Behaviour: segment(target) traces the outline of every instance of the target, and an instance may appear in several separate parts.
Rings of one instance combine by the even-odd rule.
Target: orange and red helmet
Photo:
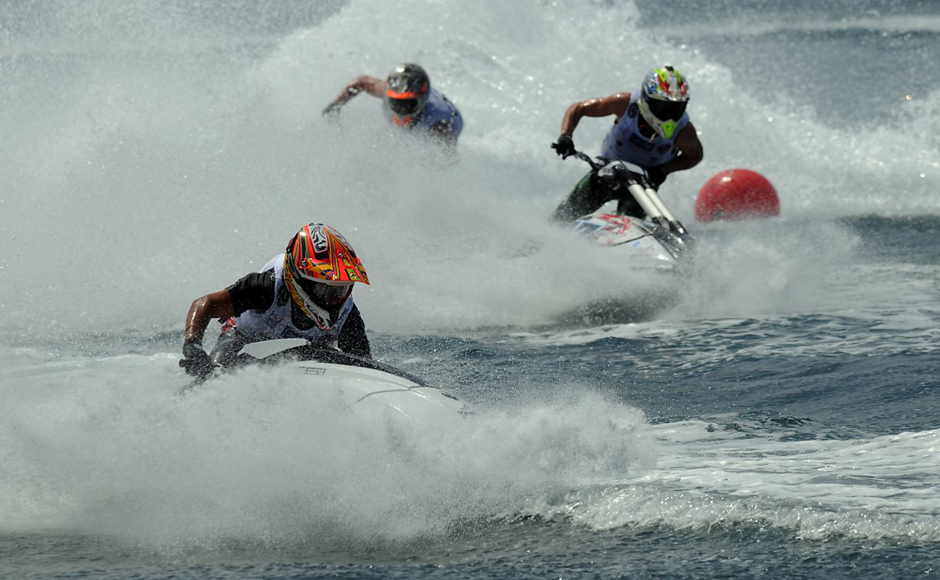
[[[390,111],[393,122],[397,125],[410,125],[414,119],[426,106],[430,96],[430,82],[427,74],[422,67],[416,64],[406,63],[397,66],[388,76],[386,83],[385,101]]]
[[[289,293],[294,303],[323,330],[331,328],[342,306],[349,297],[356,282],[369,283],[365,267],[348,241],[335,229],[321,223],[308,223],[290,240],[285,253],[284,278]]]

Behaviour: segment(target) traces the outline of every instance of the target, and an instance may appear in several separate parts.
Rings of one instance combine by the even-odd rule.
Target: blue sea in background
[[[0,422],[0,577],[50,579],[440,578],[887,579],[940,577],[940,65],[940,2],[924,1],[586,0],[456,3],[435,1],[246,2],[139,0],[110,4],[49,1],[0,5]],[[378,425],[299,388],[280,370],[224,376],[189,398],[175,395],[188,379],[178,367],[184,316],[192,301],[262,267],[307,220],[329,222],[349,237],[369,269],[372,285],[355,290],[377,358],[443,387],[473,406],[478,415],[443,433],[418,425]],[[703,164],[668,179],[661,196],[698,240],[696,261],[686,275],[666,278],[633,271],[549,225],[546,218],[587,168],[550,150],[568,104],[637,87],[645,72],[668,61],[685,73],[691,85],[690,114],[706,150]],[[455,164],[430,145],[391,132],[368,95],[350,102],[335,125],[319,114],[353,76],[383,76],[399,61],[419,61],[467,120]],[[693,218],[696,193],[709,176],[736,166],[761,172],[777,187],[782,215],[770,220],[699,223]],[[609,121],[584,119],[574,136],[577,146],[597,155]]]

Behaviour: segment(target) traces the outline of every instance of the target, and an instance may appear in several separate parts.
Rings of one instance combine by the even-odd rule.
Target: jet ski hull
[[[598,246],[609,248],[617,254],[619,263],[628,267],[661,271],[671,271],[677,268],[678,262],[674,253],[669,251],[656,234],[656,226],[635,217],[599,211],[575,220],[574,231]]]
[[[463,420],[476,415],[469,406],[454,396],[438,388],[423,384],[379,370],[330,363],[299,361],[284,365],[285,371],[298,374],[298,379],[311,388],[338,392],[347,404],[383,411],[388,411],[422,423],[444,423]]]
[[[476,416],[470,406],[453,395],[410,374],[375,360],[350,355],[334,349],[314,346],[301,339],[280,339],[249,344],[242,348],[234,364],[229,367],[218,369],[213,376],[217,377],[248,366],[277,367],[279,373],[295,375],[298,383],[329,396],[337,395],[350,407],[354,406],[358,409],[369,409],[422,423],[448,425]],[[203,378],[184,388],[182,394],[205,382]]]

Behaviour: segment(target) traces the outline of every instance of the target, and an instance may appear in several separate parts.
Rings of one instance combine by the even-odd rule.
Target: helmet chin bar
[[[328,311],[316,304],[295,282],[289,268],[285,268],[285,284],[292,301],[316,326],[322,330],[330,330],[332,327],[332,317]]]
[[[317,305],[312,301],[301,295],[301,299],[299,303],[295,302],[309,319],[313,321],[316,326],[322,330],[330,330],[332,327],[332,317],[328,311]]]
[[[678,124],[676,121],[668,120],[662,121],[653,114],[645,98],[639,99],[639,106],[640,114],[655,132],[653,136],[649,140],[652,141],[656,133],[666,139],[672,138]]]

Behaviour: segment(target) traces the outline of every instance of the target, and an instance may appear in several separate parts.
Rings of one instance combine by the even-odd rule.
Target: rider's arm
[[[364,75],[356,78],[347,85],[326,109],[337,109],[342,106],[351,99],[363,91],[375,97],[380,98],[384,96],[386,82],[376,77]]]
[[[237,316],[249,309],[262,311],[267,309],[274,301],[275,285],[274,270],[269,270],[264,272],[248,274],[226,289],[202,297],[193,302],[186,319],[185,341],[194,340],[201,343],[206,328],[210,320],[214,318],[226,319],[233,316]]]
[[[563,118],[561,129],[563,135],[572,136],[581,118],[585,116],[594,117],[601,117],[615,115],[619,119],[626,111],[630,102],[631,93],[618,93],[607,97],[591,99],[575,103],[567,109]]]
[[[186,318],[185,333],[185,342],[196,342],[201,344],[206,328],[210,320],[214,318],[227,318],[233,316],[235,312],[231,296],[228,288],[205,296],[195,300],[192,304]]]
[[[703,148],[696,131],[691,122],[686,125],[678,135],[675,142],[675,148],[680,154],[670,161],[659,168],[667,174],[678,171],[689,169],[695,166],[703,160]]]
[[[338,339],[338,345],[341,351],[366,358],[371,358],[371,351],[369,341],[365,331],[365,325],[357,306],[354,305],[349,314],[340,332]]]

